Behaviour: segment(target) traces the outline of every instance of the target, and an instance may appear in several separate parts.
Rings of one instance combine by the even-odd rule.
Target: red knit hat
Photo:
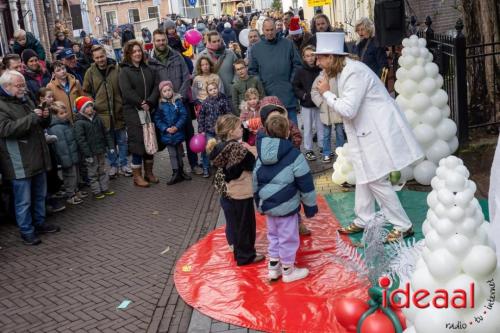
[[[87,106],[92,105],[94,104],[94,100],[92,98],[85,96],[81,96],[75,99],[75,106],[78,112],[84,111]]]
[[[292,17],[290,21],[289,28],[289,34],[292,35],[298,35],[303,33],[303,31],[300,25],[300,18],[298,17]]]

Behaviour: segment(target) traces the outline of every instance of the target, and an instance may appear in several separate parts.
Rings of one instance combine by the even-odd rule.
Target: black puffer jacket
[[[75,134],[79,149],[82,154],[85,158],[93,157],[100,154],[106,153],[109,149],[113,149],[113,143],[110,135],[101,118],[96,113],[91,120],[80,113],[75,116]]]
[[[307,107],[307,108],[316,106],[311,99],[311,91],[312,85],[314,81],[321,71],[320,67],[311,67],[306,64],[296,72],[293,82],[293,89],[296,96],[299,100],[301,106]]]
[[[51,169],[50,155],[43,131],[43,127],[48,126],[48,120],[45,121],[39,118],[33,111],[35,107],[31,100],[27,98],[23,100],[9,96],[0,86],[0,169],[3,179],[8,180],[28,178],[47,171]]]

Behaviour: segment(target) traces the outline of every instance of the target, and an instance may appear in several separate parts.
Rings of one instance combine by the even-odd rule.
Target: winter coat
[[[142,101],[146,101],[152,110],[157,104],[159,99],[158,84],[155,73],[147,64],[143,63],[138,67],[128,63],[122,63],[119,75],[119,84],[123,102],[123,114],[125,123],[127,128],[129,151],[134,154],[143,155],[146,153],[144,145],[143,130],[139,118],[138,111],[141,107]]]
[[[42,45],[38,39],[30,32],[26,32],[26,41],[25,45],[20,45],[16,40],[14,43],[13,48],[13,52],[17,54],[21,55],[24,50],[27,49],[32,49],[38,54],[39,60],[46,60],[46,55],[44,47]]]
[[[317,85],[320,79],[325,75],[322,71],[316,78],[312,84],[311,93],[311,99],[315,106],[319,108],[321,122],[325,125],[333,125],[338,123],[342,123],[342,117],[331,107],[328,104],[321,95],[317,89]],[[337,95],[338,91],[337,82],[335,78],[329,80],[330,90]]]
[[[300,105],[308,108],[315,107],[315,105],[311,99],[311,90],[314,81],[321,71],[320,67],[311,67],[306,64],[303,65],[305,66],[297,71],[293,81],[293,88],[296,96],[299,100]]]
[[[69,120],[62,121],[53,115],[51,121],[48,131],[50,135],[57,135],[57,141],[53,144],[56,154],[58,162],[63,168],[68,168],[74,165],[79,163],[79,158],[78,145],[75,136],[75,131],[71,124]]]
[[[54,93],[54,100],[64,103],[66,108],[72,115],[71,121],[73,121],[75,112],[76,114],[75,102],[76,98],[83,95],[83,91],[79,82],[73,75],[69,74],[67,79],[69,83],[69,91],[67,94],[63,85],[58,79],[54,77],[46,87]]]
[[[239,112],[239,107],[245,99],[245,95],[246,91],[250,88],[254,88],[258,90],[260,99],[262,99],[265,95],[264,87],[258,76],[250,75],[247,80],[242,80],[239,78],[236,79],[232,86],[232,98],[233,108]]]
[[[330,91],[324,92],[323,97],[328,105],[343,117],[344,127],[349,143],[349,152],[355,173],[357,184],[366,184],[387,176],[391,171],[403,169],[424,157],[421,147],[415,138],[411,128],[403,113],[375,73],[368,67],[364,63],[347,58],[345,66],[338,76],[338,96]]]
[[[95,63],[90,66],[85,75],[83,86],[83,92],[88,96],[94,99],[94,108],[103,121],[107,129],[111,129],[111,124],[114,129],[121,129],[125,127],[123,116],[123,105],[119,82],[119,76],[120,68],[115,62],[108,58],[108,62],[106,70],[106,77],[104,77]]]
[[[193,100],[198,101],[204,101],[208,97],[207,86],[208,82],[214,81],[218,83],[219,92],[225,93],[224,86],[220,78],[217,74],[213,74],[207,75],[209,76],[199,75],[195,76],[193,80],[192,89],[192,96]]]
[[[259,75],[264,86],[266,95],[271,96],[277,96],[287,108],[291,108],[296,107],[296,100],[292,85],[292,81],[296,71],[302,67],[301,60],[298,52],[290,40],[284,38],[282,39],[276,39],[272,41],[262,40],[252,47],[249,73],[255,75]]]
[[[215,65],[218,69],[216,72],[222,80],[224,87],[224,93],[231,99],[231,87],[233,82],[235,78],[234,68],[233,63],[238,59],[233,50],[225,49],[223,54],[219,57],[217,61],[214,61]],[[199,53],[199,56],[205,55],[214,60],[212,53],[208,48]],[[196,63],[194,67],[196,69]],[[195,73],[196,76],[199,73]]]
[[[218,143],[211,153],[209,157],[213,164],[218,168],[222,168],[224,175],[224,180],[226,183],[226,193],[227,197],[237,200],[242,200],[254,197],[253,196],[252,183],[252,171],[255,165],[255,155],[247,149],[239,142],[232,140]]]
[[[198,123],[198,133],[207,133],[215,137],[215,125],[217,120],[219,116],[226,114],[232,113],[232,108],[231,103],[227,97],[223,94],[219,92],[219,95],[215,97],[208,96],[203,103],[199,116]]]
[[[293,40],[293,39],[292,35],[288,35],[286,38],[293,42],[299,53],[300,54],[301,54],[303,49],[307,46],[309,45],[313,46],[312,42],[313,42],[312,38],[312,34],[308,32],[304,32],[302,37],[303,38],[297,41]]]
[[[106,153],[110,149],[115,149],[109,132],[105,127],[101,118],[96,114],[90,119],[79,112],[75,118],[75,134],[79,149],[85,159],[86,158],[93,157],[97,155]]]
[[[40,88],[47,86],[51,79],[51,74],[42,66],[39,72],[35,72],[27,68],[24,73],[25,81],[26,81],[26,85],[34,101],[36,101]]]
[[[173,101],[160,101],[158,109],[155,111],[153,119],[156,126],[161,134],[160,141],[167,145],[177,145],[185,140],[184,126],[185,126],[187,119],[187,111],[182,102],[182,99],[180,95],[173,96]],[[174,134],[167,133],[166,129],[174,126],[178,129]]]
[[[56,38],[52,44],[50,48],[50,52],[52,53],[56,53],[57,52],[62,51],[62,49],[71,48],[72,48],[72,43],[68,38],[64,38],[61,42],[60,40]],[[63,48],[61,49],[58,48],[61,47]]]
[[[223,39],[226,46],[227,47],[229,47],[231,41],[232,42],[237,42],[237,37],[235,31],[231,28],[224,28],[224,29],[221,33],[222,39]]]
[[[135,39],[135,35],[134,32],[128,29],[127,29],[122,32],[121,40],[122,46],[122,47],[130,40]]]
[[[254,196],[257,208],[261,212],[270,216],[289,216],[299,213],[301,203],[303,204],[305,216],[309,218],[314,216],[318,212],[318,208],[316,202],[316,196],[313,179],[309,166],[306,160],[299,150],[293,147],[290,141],[284,139],[268,137],[258,133],[257,142],[258,159],[253,174],[253,182]]]
[[[82,86],[86,69],[81,65],[83,64],[77,63],[77,66],[74,68],[65,67],[67,68],[67,72],[75,77]]]
[[[183,99],[187,100],[189,95],[190,80],[190,76],[188,68],[184,59],[178,52],[170,48],[169,47],[169,52],[165,63],[162,63],[156,56],[154,51],[148,64],[153,71],[156,72],[158,82],[168,80],[172,82],[174,91],[180,94]]]
[[[43,127],[47,124],[37,116],[33,111],[35,107],[32,101],[28,98],[20,99],[10,96],[0,87],[0,172],[4,180],[22,179],[32,177],[46,171],[50,170],[51,166],[50,155],[43,131]]]
[[[372,38],[362,40],[358,43],[353,46],[352,53],[358,56],[360,60],[364,63],[374,71],[376,75],[380,77],[383,68],[388,66],[387,56],[384,48],[379,46],[378,42],[375,37],[370,37]]]
[[[255,109],[251,109],[246,101],[242,101],[240,105],[240,119],[242,122],[255,118],[260,118],[259,107],[260,109],[259,102],[257,105]]]

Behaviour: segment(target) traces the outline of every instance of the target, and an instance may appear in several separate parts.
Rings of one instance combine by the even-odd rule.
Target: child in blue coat
[[[182,102],[182,97],[178,94],[174,94],[173,85],[171,81],[162,81],[159,85],[159,89],[161,96],[159,106],[153,117],[156,126],[161,134],[159,140],[165,144],[169,154],[173,171],[171,179],[167,183],[168,186],[186,180],[191,180],[191,177],[186,174],[183,169],[183,159],[184,151],[182,143],[185,139],[184,129],[187,119],[187,112]]]

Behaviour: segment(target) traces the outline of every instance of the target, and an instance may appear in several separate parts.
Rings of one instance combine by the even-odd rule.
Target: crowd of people
[[[351,50],[347,46],[344,33],[333,27],[326,15],[319,13],[312,20],[310,26],[293,13],[264,12],[249,18],[242,16],[193,20],[190,25],[181,20],[165,19],[154,32],[142,30],[142,39],[136,39],[127,31],[113,34],[110,53],[91,36],[84,36],[80,43],[71,40],[67,30],[60,22],[56,25],[55,40],[50,48],[51,63],[42,45],[30,32],[16,31],[11,53],[3,57],[0,81],[0,169],[3,185],[11,190],[15,217],[24,243],[31,245],[41,244],[40,234],[58,232],[60,228],[44,221],[48,207],[52,213],[64,209],[66,204],[77,205],[90,195],[98,201],[114,194],[109,179],[119,176],[131,177],[134,185],[144,189],[160,181],[153,171],[156,150],[167,149],[173,173],[167,185],[190,180],[195,174],[208,178],[215,172],[215,183],[227,221],[226,236],[238,266],[263,260],[264,256],[255,252],[255,224],[254,205],[268,217],[270,248],[269,276],[289,282],[307,276],[307,270],[294,267],[299,234],[310,235],[299,214],[302,206],[305,217],[312,217],[317,212],[313,182],[307,161],[320,160],[325,163],[333,162],[332,134],[337,148],[353,138],[361,142],[360,134],[352,133],[352,125],[363,106],[361,94],[352,102],[350,91],[342,91],[349,83],[339,77],[343,67],[350,68],[352,62],[366,64],[365,78],[377,89],[384,86],[378,78],[387,61],[386,51],[375,42],[373,22],[364,17],[355,26],[360,38]],[[365,182],[379,181],[379,187],[365,186],[363,192],[370,204],[376,199],[393,206],[397,198],[390,195],[386,183],[366,175]],[[407,218],[397,205],[387,215],[395,219],[392,237],[411,234]],[[356,212],[363,217],[342,231],[346,233],[359,232],[373,211],[365,205]],[[209,145],[200,155],[192,151],[189,144],[195,133],[204,135]],[[203,33],[203,42],[191,46],[183,37],[190,28]],[[157,149],[151,140],[148,124],[154,124]],[[242,31],[248,31],[247,43],[242,41]],[[389,199],[379,199],[383,190]],[[152,50],[144,49],[147,44],[152,44]],[[185,154],[189,165],[183,166]],[[329,36],[336,36],[332,44]]]

